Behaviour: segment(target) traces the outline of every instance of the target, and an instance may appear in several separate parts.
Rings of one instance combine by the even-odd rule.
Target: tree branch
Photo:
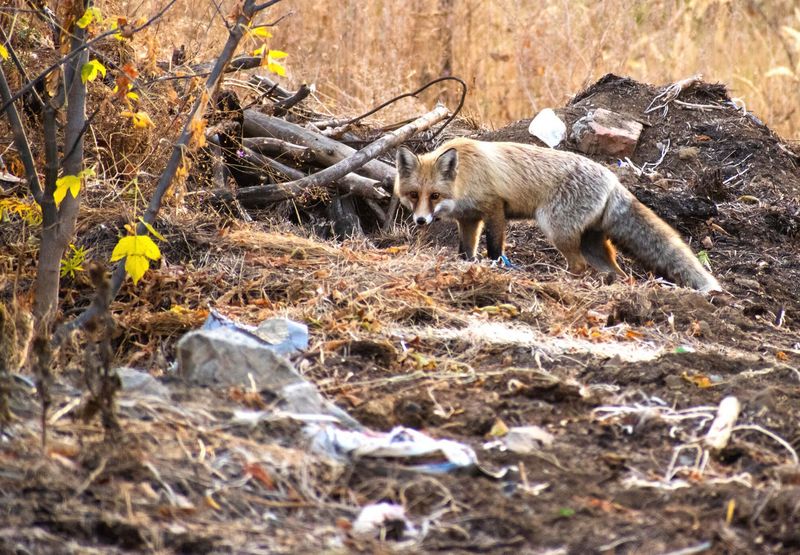
[[[24,126],[17,110],[11,99],[11,93],[4,73],[0,65],[0,98],[7,106],[5,110],[10,122],[15,146],[18,152],[26,173],[30,190],[35,200],[41,204],[42,188],[38,176],[30,147]]]
[[[160,208],[163,197],[169,188],[182,161],[184,152],[188,148],[192,134],[193,122],[201,118],[220,81],[238,46],[250,21],[262,9],[281,1],[273,0],[261,5],[255,4],[255,0],[245,0],[241,13],[230,30],[228,39],[206,82],[204,93],[200,94],[195,102],[178,139],[173,148],[172,154],[158,183],[143,217],[144,222],[152,224]],[[117,295],[126,275],[123,259],[117,265],[114,271],[111,284],[111,298]],[[62,327],[62,334],[81,326],[93,316],[91,307],[70,323]],[[136,234],[145,234],[147,229],[144,223],[139,223]]]
[[[4,112],[10,104],[16,101],[35,86],[36,82],[45,77],[51,72],[63,64],[71,60],[76,56],[96,43],[105,38],[119,33],[120,29],[113,29],[105,32],[90,40],[85,42],[49,66],[25,85],[7,101],[0,108],[0,113]],[[163,15],[178,0],[170,0],[168,4],[148,20],[141,25],[129,31],[131,35],[146,28]]]

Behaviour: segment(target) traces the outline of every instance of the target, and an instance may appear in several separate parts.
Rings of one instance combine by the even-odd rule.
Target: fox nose
[[[426,225],[427,221],[425,217],[424,217],[421,216],[416,218],[416,224],[420,226]]]

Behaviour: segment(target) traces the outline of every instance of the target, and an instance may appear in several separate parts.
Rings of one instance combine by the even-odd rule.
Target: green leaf
[[[84,269],[82,265],[85,261],[87,255],[87,251],[84,247],[76,248],[73,244],[69,244],[72,254],[61,260],[61,268],[60,273],[61,277],[65,277],[69,276],[73,278],[75,277],[76,272],[83,271]]]
[[[575,514],[575,510],[571,508],[560,508],[558,512],[560,517],[571,517]]]
[[[93,167],[92,167],[84,169],[80,173],[79,171],[78,177],[82,179],[87,179],[85,178],[93,177],[96,175],[95,171]]]
[[[80,28],[85,28],[94,21],[99,21],[101,18],[101,12],[99,8],[95,7],[88,7],[84,13],[81,18],[76,21],[76,25]]]
[[[95,59],[92,59],[81,67],[81,79],[84,84],[90,81],[95,81],[99,72],[104,78],[106,75],[106,68],[102,63]]]
[[[76,199],[81,188],[81,180],[79,176],[73,175],[66,175],[56,180],[56,190],[54,191],[53,198],[58,208],[66,196],[68,190],[72,195]]]

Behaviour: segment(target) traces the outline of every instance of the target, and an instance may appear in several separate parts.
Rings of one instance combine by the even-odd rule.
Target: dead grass
[[[693,0],[688,2],[625,0],[601,2],[546,2],[519,0],[485,2],[478,0],[411,0],[407,2],[366,2],[346,0],[332,4],[301,0],[285,0],[263,17],[266,22],[291,11],[291,15],[274,30],[273,46],[289,52],[290,83],[312,82],[318,85],[318,94],[335,114],[362,110],[403,91],[410,90],[448,71],[467,80],[471,90],[466,111],[490,126],[500,126],[512,120],[528,117],[543,107],[564,105],[567,97],[609,71],[660,85],[700,72],[708,82],[721,81],[765,122],[787,138],[800,135],[800,115],[797,111],[800,41],[793,29],[800,29],[800,16],[791,0],[764,3]],[[189,54],[202,61],[217,51],[226,32],[212,3],[198,5],[179,1],[169,18],[155,30],[159,45],[166,50],[185,43]],[[402,105],[399,111],[418,112],[439,94],[452,103],[456,91],[439,91]],[[148,3],[126,2],[122,7],[148,14]],[[231,2],[223,2],[222,14],[230,11]]]

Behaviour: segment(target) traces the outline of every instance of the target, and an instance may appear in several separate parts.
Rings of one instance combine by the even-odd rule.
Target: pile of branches
[[[366,140],[355,132],[361,120],[403,97],[414,96],[434,84],[447,79],[461,80],[449,77],[438,79],[413,92],[396,97],[365,114],[350,119],[325,117],[301,105],[313,90],[313,86],[303,85],[296,91],[288,91],[264,76],[252,75],[249,82],[260,92],[259,107],[243,107],[233,91],[221,90],[214,98],[215,111],[206,134],[210,144],[211,178],[217,198],[229,204],[241,218],[250,220],[247,209],[268,207],[290,199],[303,208],[324,213],[331,226],[324,231],[339,239],[390,227],[397,216],[397,200],[390,198],[395,175],[394,164],[378,158],[415,136],[429,141],[439,134],[454,117],[445,106],[439,105],[414,120],[372,131],[372,140]],[[241,69],[242,63],[234,60],[231,66]]]

